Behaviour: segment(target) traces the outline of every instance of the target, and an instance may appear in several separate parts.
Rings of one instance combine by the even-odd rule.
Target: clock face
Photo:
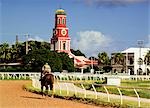
[[[66,29],[62,29],[61,32],[61,33],[64,37],[67,33]]]

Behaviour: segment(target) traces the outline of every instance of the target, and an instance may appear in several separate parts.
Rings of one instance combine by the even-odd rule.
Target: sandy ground
[[[22,87],[25,84],[30,82],[28,81],[8,81],[0,80],[0,108],[101,108],[103,107],[94,106],[80,103],[72,101],[55,98],[53,98],[47,97],[49,98],[44,98],[40,95],[28,92],[23,90]]]

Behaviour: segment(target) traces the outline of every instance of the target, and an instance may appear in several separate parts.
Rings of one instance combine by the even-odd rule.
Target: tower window
[[[67,49],[66,48],[66,43],[63,43],[63,50]]]
[[[59,18],[58,17],[57,24],[60,24],[61,23],[61,19]]]
[[[65,19],[63,18],[62,20],[62,24],[65,24]]]

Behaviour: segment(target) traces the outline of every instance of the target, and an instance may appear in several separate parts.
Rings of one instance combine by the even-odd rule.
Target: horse
[[[52,96],[51,97],[55,96],[54,95],[53,85],[54,83],[54,75],[52,74],[46,74],[41,80],[41,92],[43,97],[43,94],[46,95],[48,95],[48,90],[50,85],[50,90],[52,90]],[[46,94],[43,93],[43,87],[45,86],[46,90]]]

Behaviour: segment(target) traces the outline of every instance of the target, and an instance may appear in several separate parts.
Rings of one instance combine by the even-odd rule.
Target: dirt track
[[[44,98],[40,95],[31,93],[23,90],[22,87],[24,84],[29,83],[31,82],[27,81],[0,81],[0,108],[100,108],[100,107],[84,104],[71,101],[67,100],[60,99],[54,98]]]

